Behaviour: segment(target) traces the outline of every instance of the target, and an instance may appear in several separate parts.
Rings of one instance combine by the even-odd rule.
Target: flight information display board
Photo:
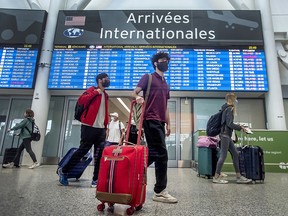
[[[55,45],[52,58],[52,62],[48,86],[49,89],[85,89],[90,86],[95,85],[95,77],[100,73],[104,72],[109,75],[111,82],[109,89],[114,90],[130,90],[134,89],[142,75],[154,72],[151,62],[152,55],[160,51],[168,52],[171,58],[169,69],[165,74],[166,80],[170,86],[170,90],[178,90],[183,91],[187,90],[212,91],[257,91],[264,92],[268,90],[265,55],[263,47],[257,46],[252,46],[214,47],[206,47],[172,46],[162,45],[156,46],[144,45],[132,46],[126,45],[122,46],[118,45],[89,46],[81,45]]]
[[[22,45],[12,46],[4,46],[0,47],[0,88],[32,88],[33,86],[35,72],[37,59],[38,55],[38,48],[36,48],[31,45]]]

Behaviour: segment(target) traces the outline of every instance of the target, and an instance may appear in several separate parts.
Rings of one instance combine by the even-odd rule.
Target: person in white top
[[[119,121],[118,117],[119,117],[118,113],[116,112],[110,114],[111,121],[110,122],[107,129],[107,134],[106,138],[110,145],[118,145],[121,141],[122,134],[125,132],[125,127],[123,123]]]

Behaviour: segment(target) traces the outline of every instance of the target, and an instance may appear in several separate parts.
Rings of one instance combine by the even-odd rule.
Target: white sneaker
[[[41,165],[37,162],[34,163],[30,166],[27,168],[32,169],[33,169]]]
[[[14,166],[14,162],[9,162],[11,163],[3,164],[2,167],[5,168],[13,168]]]
[[[223,179],[221,176],[222,175],[219,176],[216,178],[217,177],[213,177],[213,183],[222,184],[228,184],[228,181]]]
[[[155,193],[154,191],[153,201],[156,201],[166,203],[177,203],[178,201],[178,200],[169,194],[168,191],[164,190],[159,193]]]
[[[221,172],[220,175],[222,177],[227,177],[228,175],[224,173]]]
[[[240,178],[237,177],[236,179],[236,183],[241,184],[246,184],[252,182],[252,179],[249,179],[243,176],[238,177]]]

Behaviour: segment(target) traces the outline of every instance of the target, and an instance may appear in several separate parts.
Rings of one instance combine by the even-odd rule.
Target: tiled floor
[[[168,191],[180,201],[176,204],[166,204],[152,201],[154,178],[154,168],[148,168],[148,177],[147,198],[142,210],[135,212],[134,215],[143,216],[153,215],[158,216],[189,216],[193,215],[200,216],[215,215],[228,216],[249,215],[253,216],[288,215],[288,207],[287,203],[288,195],[288,175],[277,173],[266,173],[265,184],[259,184],[239,185],[235,183],[235,175],[229,173],[228,180],[232,180],[226,185],[213,184],[211,180],[197,177],[197,173],[193,169],[175,168],[168,169]],[[69,187],[59,186],[58,181],[58,177],[55,172],[56,166],[43,165],[36,169],[31,170],[26,167],[15,169],[6,169],[0,168],[0,215],[7,216],[31,216],[57,216],[70,216],[120,215],[127,215],[125,213],[127,206],[121,205],[115,205],[115,209],[114,214],[105,211],[102,213],[97,211],[97,205],[99,202],[95,197],[95,189],[90,188],[91,178],[93,170],[90,165],[79,182],[71,181]]]

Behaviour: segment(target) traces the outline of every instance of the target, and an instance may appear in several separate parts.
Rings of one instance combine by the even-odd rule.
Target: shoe
[[[236,183],[241,184],[246,184],[252,182],[252,179],[249,179],[243,176],[238,177],[236,179]]]
[[[14,162],[9,162],[11,163],[3,164],[2,167],[5,168],[13,168],[14,166]]]
[[[99,181],[95,180],[97,181],[92,180],[91,185],[92,188],[96,188],[97,186],[97,182]]]
[[[228,181],[223,179],[221,176],[216,177],[218,178],[214,177],[213,178],[213,183],[222,184],[228,184]]]
[[[228,175],[224,173],[221,172],[220,175],[222,177],[227,177]]]
[[[62,168],[59,168],[58,171],[59,180],[60,184],[64,186],[68,186],[69,184],[68,180],[64,173],[62,172]]]
[[[41,165],[37,162],[34,163],[30,166],[27,168],[32,169],[33,169]]]
[[[166,203],[177,203],[178,201],[178,200],[169,194],[168,191],[164,190],[159,193],[155,193],[154,191],[153,201],[156,201]]]

